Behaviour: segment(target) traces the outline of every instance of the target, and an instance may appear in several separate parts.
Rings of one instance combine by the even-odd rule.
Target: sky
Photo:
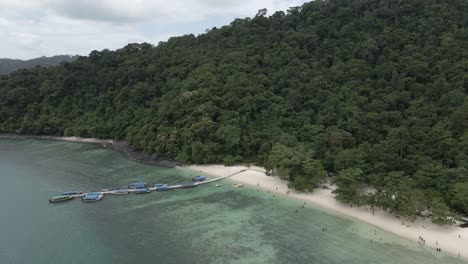
[[[259,9],[268,8],[268,16],[279,10],[286,11],[289,7],[302,5],[306,0],[155,0],[0,0],[0,58],[29,59],[44,56],[68,54],[88,55],[92,50],[117,49],[122,47],[129,43],[139,43],[146,42],[157,45],[159,41],[164,41],[173,36],[204,33],[206,29],[227,25],[236,18],[254,17]]]

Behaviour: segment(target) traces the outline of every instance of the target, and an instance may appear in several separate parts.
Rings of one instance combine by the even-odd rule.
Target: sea
[[[339,216],[331,212],[310,206],[301,207],[303,202],[258,191],[254,187],[232,188],[230,180],[224,180],[221,187],[215,187],[215,183],[203,185],[196,188],[175,190],[138,195],[105,196],[102,201],[94,203],[84,203],[79,199],[50,205],[48,199],[65,191],[98,191],[103,188],[126,187],[129,182],[142,181],[150,184],[159,183],[178,184],[190,181],[198,173],[178,168],[167,168],[152,166],[129,160],[118,152],[98,145],[42,140],[10,139],[0,139],[0,264],[52,264],[75,263],[99,264],[158,263],[191,264],[224,263],[228,264],[295,263],[327,264],[338,263],[356,264],[371,263],[405,263],[438,264],[465,263],[461,259],[436,252],[367,224]]]

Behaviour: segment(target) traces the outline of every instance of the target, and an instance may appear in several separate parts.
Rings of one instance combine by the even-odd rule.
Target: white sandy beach
[[[222,165],[194,165],[183,167],[183,168],[204,173],[213,176],[224,176],[245,169],[249,170],[231,177],[230,179],[247,185],[256,186],[261,189],[286,196],[303,201],[313,203],[314,205],[334,211],[344,216],[354,218],[375,226],[404,238],[417,242],[420,236],[425,239],[425,245],[434,249],[438,247],[444,252],[456,256],[461,255],[464,259],[468,260],[468,228],[461,228],[457,226],[438,226],[433,224],[427,219],[413,222],[407,221],[398,218],[385,212],[377,211],[373,215],[371,210],[365,207],[351,207],[348,205],[337,202],[330,190],[317,189],[311,194],[307,194],[288,189],[287,182],[275,177],[266,175],[264,169],[260,167],[250,167],[238,166],[226,167]],[[403,221],[406,225],[401,225]],[[290,191],[288,195],[285,192]]]
[[[113,142],[113,140],[107,139],[89,138],[73,137],[64,137],[46,136],[42,136],[44,137],[39,137],[43,139],[54,140],[72,142],[86,143],[103,144],[112,144]]]
[[[53,140],[60,141],[73,142],[82,143],[103,144],[103,145],[112,144],[114,143],[114,140],[110,139],[87,138],[78,137],[74,137],[52,136],[30,135],[25,135],[5,134],[0,134],[0,138],[9,138],[34,139]]]

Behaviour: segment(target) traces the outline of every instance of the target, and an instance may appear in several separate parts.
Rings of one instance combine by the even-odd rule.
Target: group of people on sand
[[[421,236],[419,236],[418,244],[422,244],[425,245],[426,243],[425,239]],[[437,252],[441,252],[442,251],[441,248],[437,247],[436,250]],[[438,245],[438,241],[436,241],[436,245]]]
[[[425,238],[424,240],[422,236],[419,236],[418,244],[424,244],[425,246]]]

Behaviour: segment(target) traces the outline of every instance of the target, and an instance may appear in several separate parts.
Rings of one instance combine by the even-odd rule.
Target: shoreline
[[[29,139],[40,140],[63,141],[65,142],[82,143],[99,145],[103,147],[109,148],[117,151],[128,158],[130,160],[138,162],[149,165],[153,165],[165,167],[174,167],[177,165],[175,160],[163,157],[156,157],[152,155],[145,153],[142,151],[137,150],[126,141],[124,140],[119,140],[91,138],[75,137],[54,136],[40,135],[28,135],[6,134],[0,134],[0,139],[18,139],[25,140]]]
[[[413,222],[404,219],[400,219],[395,216],[383,211],[375,210],[374,215],[368,207],[351,207],[335,200],[331,189],[315,189],[313,193],[305,193],[293,190],[288,188],[287,182],[277,177],[267,176],[264,168],[253,166],[249,167],[243,166],[232,166],[228,167],[221,165],[192,165],[179,167],[187,170],[201,172],[213,176],[224,176],[242,169],[248,170],[227,179],[247,185],[282,196],[302,201],[330,211],[340,216],[361,221],[374,226],[405,239],[417,243],[420,236],[424,238],[425,242],[425,246],[434,249],[441,248],[443,253],[456,257],[460,256],[464,261],[468,261],[468,228],[462,228],[458,226],[439,226],[431,223],[429,219],[419,219]]]
[[[317,207],[325,209],[339,216],[356,220],[372,225],[407,240],[417,242],[420,235],[426,240],[425,246],[434,250],[438,247],[442,248],[442,253],[457,257],[461,254],[461,260],[468,261],[468,253],[464,253],[468,247],[468,228],[463,228],[456,226],[438,226],[430,223],[429,219],[419,219],[413,222],[398,218],[388,213],[376,210],[374,215],[368,207],[351,207],[335,200],[331,189],[315,189],[313,193],[308,194],[290,189],[287,187],[288,182],[277,177],[267,176],[264,168],[255,166],[248,166],[200,165],[178,166],[175,161],[164,158],[158,158],[136,150],[125,141],[116,141],[109,139],[29,135],[0,134],[0,139],[26,139],[49,140],[80,143],[96,144],[116,150],[131,160],[150,165],[179,168],[185,170],[200,172],[213,176],[224,176],[245,169],[245,171],[226,179],[277,194],[286,198],[291,198],[312,204]]]

